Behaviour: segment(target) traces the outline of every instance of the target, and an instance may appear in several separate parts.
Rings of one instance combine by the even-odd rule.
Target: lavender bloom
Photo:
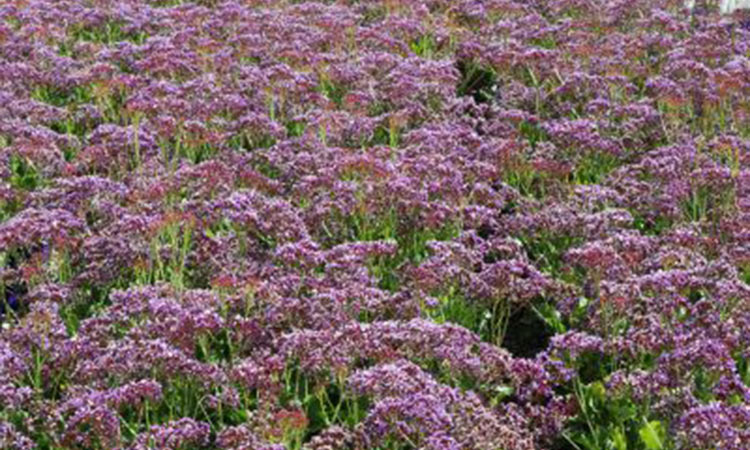
[[[209,429],[208,424],[200,422],[187,418],[183,418],[163,425],[154,425],[146,432],[139,434],[134,443],[130,448],[136,450],[156,448],[165,449],[179,449],[186,445],[194,445],[199,446],[206,445],[208,441]]]
[[[74,233],[81,231],[85,228],[84,223],[79,219],[65,210],[55,209],[48,210],[42,209],[27,209],[0,225],[0,243],[6,248],[29,246],[43,241],[56,243],[64,246]]]
[[[0,425],[0,442],[4,447],[17,449],[20,450],[29,450],[34,448],[34,442],[29,438],[18,431],[13,424],[6,422],[2,422]]]
[[[325,2],[280,0],[132,1],[4,1],[0,14],[0,447],[303,449],[429,448],[438,449],[550,448],[566,438],[605,447],[600,435],[637,446],[642,419],[662,422],[664,448],[747,448],[748,365],[750,342],[750,107],[750,32],[741,10],[729,15],[697,3],[691,12],[681,0],[498,0]],[[584,409],[580,393],[595,386],[603,408]],[[605,409],[622,406],[646,416],[620,419]]]
[[[688,411],[679,419],[677,426],[680,441],[701,448],[708,448],[717,446],[728,449],[739,449],[744,447],[750,438],[748,434],[747,427],[749,412],[745,405],[733,406],[717,403],[710,404],[693,408]]]
[[[407,362],[401,361],[352,374],[348,381],[355,391],[372,395],[378,400],[365,420],[363,432],[367,445],[376,445],[393,437],[405,436],[419,446],[423,439],[427,448],[450,448],[460,444],[462,448],[482,448],[498,446],[515,449],[533,448],[532,440],[510,427],[491,411],[482,407],[478,398],[471,392],[466,393],[441,385],[416,366]]]

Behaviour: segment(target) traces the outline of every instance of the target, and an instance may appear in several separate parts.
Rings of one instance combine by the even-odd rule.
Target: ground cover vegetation
[[[750,449],[750,26],[740,15],[722,16],[710,8],[686,9],[681,0],[277,0],[4,0],[0,5],[0,443],[4,449],[148,449],[305,450],[366,449],[589,450]]]

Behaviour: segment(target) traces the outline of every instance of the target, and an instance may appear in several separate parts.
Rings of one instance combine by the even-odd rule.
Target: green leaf
[[[661,422],[657,421],[645,422],[645,424],[639,431],[640,438],[648,450],[660,450],[664,448],[662,441],[662,437],[664,433]]]
[[[622,428],[617,428],[614,432],[611,439],[611,443],[614,449],[619,450],[627,450],[627,440],[623,431]]]
[[[538,308],[533,306],[532,307],[538,316],[544,320],[546,324],[556,332],[556,333],[561,334],[566,331],[566,327],[562,320],[562,316],[552,304],[541,304]]]
[[[509,386],[499,385],[501,386],[496,386],[494,390],[496,394],[492,400],[493,407],[498,404],[505,398],[513,394],[514,390],[513,386]]]
[[[604,385],[601,381],[596,381],[590,385],[590,392],[595,399],[601,402],[606,402],[606,389]]]

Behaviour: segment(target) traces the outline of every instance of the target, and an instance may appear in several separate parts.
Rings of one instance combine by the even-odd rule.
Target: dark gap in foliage
[[[12,283],[8,285],[0,285],[2,296],[2,302],[0,302],[0,322],[4,322],[7,315],[13,316],[17,314],[21,306],[21,298],[27,291],[26,285],[21,283]]]
[[[6,321],[6,316],[17,317],[22,314],[22,300],[24,295],[28,292],[28,288],[25,282],[19,281],[11,281],[6,284],[5,280],[0,280],[0,322]],[[26,249],[22,249],[6,252],[4,264],[0,268],[5,268],[13,270],[17,270],[21,267],[22,263],[30,257],[31,253]]]
[[[548,347],[550,339],[554,334],[547,324],[534,310],[531,305],[527,305],[511,314],[503,342],[503,346],[516,357],[533,357]]]
[[[489,223],[485,222],[480,225],[477,229],[477,234],[481,239],[486,240],[496,234],[495,228]]]

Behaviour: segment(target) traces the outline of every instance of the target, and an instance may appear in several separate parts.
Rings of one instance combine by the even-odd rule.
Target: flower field
[[[740,10],[730,16],[700,4],[690,11],[681,0],[3,0],[0,4],[0,449],[347,450],[746,450],[750,448],[750,23]]]

